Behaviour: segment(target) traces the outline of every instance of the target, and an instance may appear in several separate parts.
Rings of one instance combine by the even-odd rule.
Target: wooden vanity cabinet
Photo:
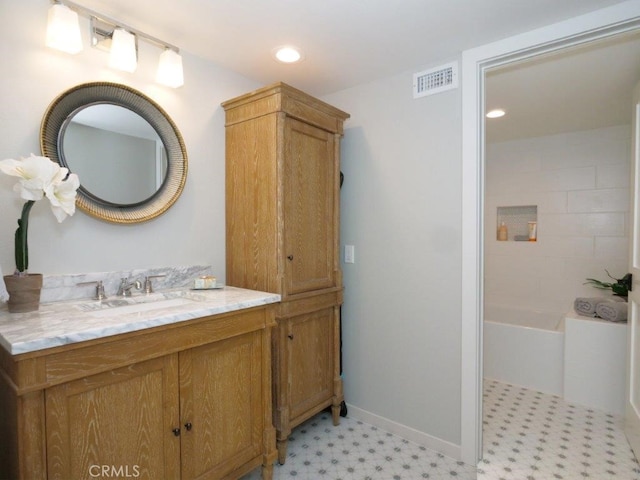
[[[226,282],[230,285],[281,294],[282,300],[276,311],[277,326],[273,336],[274,422],[276,429],[279,463],[285,463],[287,439],[293,428],[328,406],[332,407],[334,423],[338,424],[343,395],[339,361],[340,337],[339,307],[342,303],[343,288],[339,260],[339,212],[340,140],[348,114],[283,83],[278,83],[222,103],[226,113]]]
[[[2,439],[8,439],[8,453],[0,454],[0,478],[45,479],[135,478],[146,479],[236,479],[262,464],[264,479],[270,479],[276,456],[271,407],[270,340],[269,330],[273,325],[273,307],[261,307],[238,313],[218,315],[167,327],[117,336],[110,340],[89,345],[78,344],[14,357],[4,355],[3,362],[18,373],[5,370],[0,399],[4,415],[16,416],[12,428],[2,424]]]
[[[54,386],[45,390],[47,479],[79,479],[102,475],[101,468],[105,465],[123,469],[120,476],[130,475],[147,476],[151,478],[180,478],[180,443],[166,434],[179,424],[178,357],[174,354]],[[168,441],[157,441],[166,437]]]

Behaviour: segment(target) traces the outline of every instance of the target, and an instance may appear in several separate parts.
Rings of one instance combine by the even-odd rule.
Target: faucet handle
[[[153,275],[145,276],[144,281],[144,290],[146,294],[154,293],[153,292],[152,278],[157,278],[166,277],[166,274],[160,274],[158,275]]]
[[[118,290],[117,295],[120,296],[127,297],[131,296],[131,288],[135,288],[139,291],[142,287],[142,283],[137,279],[130,282],[128,278],[122,276],[121,281]]]
[[[107,298],[106,294],[105,294],[103,282],[102,280],[97,280],[99,281],[95,281],[81,282],[76,285],[80,286],[81,285],[96,284],[96,289],[94,299],[97,300],[102,300]]]

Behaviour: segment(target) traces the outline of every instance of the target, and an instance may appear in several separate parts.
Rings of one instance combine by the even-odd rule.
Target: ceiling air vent
[[[413,97],[417,98],[441,92],[452,89],[457,88],[458,84],[458,64],[455,62],[432,69],[413,74]]]

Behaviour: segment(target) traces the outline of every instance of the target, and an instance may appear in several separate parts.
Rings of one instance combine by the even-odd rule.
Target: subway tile
[[[607,271],[616,278],[621,278],[626,273],[628,268],[626,259],[609,257],[607,258],[594,257],[588,261],[573,259],[567,259],[565,267],[565,275],[567,279],[576,279],[575,283],[581,285],[585,283],[587,278],[593,278],[607,282],[614,282],[607,275]],[[593,294],[600,291],[587,284],[587,290]]]
[[[536,190],[543,191],[555,191],[578,190],[595,188],[595,167],[585,167],[583,168],[574,168],[555,170],[549,170],[538,173],[538,179],[531,180],[538,185]]]
[[[538,208],[538,214],[551,213],[567,213],[568,203],[567,199],[568,195],[567,192],[544,192],[540,194],[537,204]]]
[[[606,189],[582,191],[572,191],[568,192],[568,213],[625,212],[629,211],[629,189]]]
[[[542,255],[540,252],[540,242],[516,241],[511,240],[507,241],[496,241],[496,230],[491,230],[486,232],[485,239],[484,252],[486,256],[491,256],[496,255],[513,257],[518,256],[540,257]]]
[[[599,166],[617,164],[628,164],[631,156],[630,144],[631,136],[630,136],[624,141],[598,141],[590,145],[588,150],[585,152],[585,156],[592,158],[593,164]]]
[[[605,268],[617,269],[626,265],[626,234],[629,222],[628,211],[630,147],[630,127],[623,126],[488,145],[485,193],[485,302],[499,300],[523,307],[553,309],[567,312],[576,296],[594,296],[593,287],[582,284],[587,277],[601,278]],[[496,242],[497,206],[538,205],[538,242]]]
[[[589,167],[596,165],[590,156],[585,154],[587,148],[583,145],[571,145],[558,149],[550,149],[550,151],[541,162],[541,170],[557,170],[574,168]]]
[[[617,143],[596,140],[586,140],[579,144],[571,145],[561,149],[552,149],[550,153],[541,161],[541,170],[552,170],[583,167],[590,166],[604,166],[614,164],[621,164],[628,163],[630,149],[627,142]]]
[[[577,295],[581,291],[582,285],[582,279],[570,279],[566,277],[551,277],[542,282],[539,289],[541,297],[541,304],[550,309],[553,308],[563,312],[569,312],[573,306],[573,302]]]
[[[521,206],[534,205],[538,207],[538,213],[567,213],[567,192],[557,191],[559,192],[528,192],[518,191],[513,193],[496,192],[488,193],[485,197],[485,216],[493,215],[493,220],[495,221],[497,207],[502,206]]]
[[[631,129],[631,125],[625,124],[626,125],[621,125],[598,129],[585,132],[588,136],[595,138],[597,134],[598,141],[618,144],[623,143],[630,144],[632,136]]]
[[[528,255],[522,248],[516,255],[496,255],[491,257],[490,261],[485,262],[485,277],[495,277],[506,278],[513,274],[513,272],[518,272],[518,277],[524,274],[530,277],[540,278],[544,278],[550,275],[562,275],[564,270],[564,263],[557,258],[533,256]]]
[[[631,188],[630,171],[630,166],[628,162],[627,163],[612,165],[598,166],[596,172],[596,188],[623,188],[627,189]]]
[[[595,254],[596,258],[601,258],[622,259],[626,262],[628,260],[629,246],[629,240],[628,236],[599,236],[595,238]]]
[[[553,257],[574,258],[592,258],[594,253],[594,238],[590,236],[560,236],[548,234],[544,234],[544,236],[539,236],[537,243],[541,254],[542,255]]]
[[[514,173],[532,172],[541,170],[541,161],[539,153],[534,151],[523,151],[520,149],[495,149],[491,150],[488,146],[486,157],[486,173],[495,175]]]
[[[538,278],[527,276],[526,272],[515,271],[507,277],[485,277],[485,286],[486,292],[494,296],[522,297],[537,293],[540,283]]]
[[[538,236],[541,237],[547,232],[552,235],[559,236],[584,236],[607,235],[625,235],[625,213],[574,213],[572,214],[547,214],[539,216],[538,225]]]
[[[486,191],[493,192],[498,192],[501,194],[520,194],[524,192],[533,192],[539,190],[539,172],[530,173],[514,172],[507,173],[503,172],[499,175],[488,175],[486,179],[485,186]]]

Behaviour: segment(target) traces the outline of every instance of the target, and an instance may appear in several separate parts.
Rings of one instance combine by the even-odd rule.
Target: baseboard
[[[430,449],[438,452],[446,456],[457,460],[461,460],[461,450],[460,446],[440,439],[380,416],[354,406],[348,403],[348,415],[353,418],[372,425]]]

